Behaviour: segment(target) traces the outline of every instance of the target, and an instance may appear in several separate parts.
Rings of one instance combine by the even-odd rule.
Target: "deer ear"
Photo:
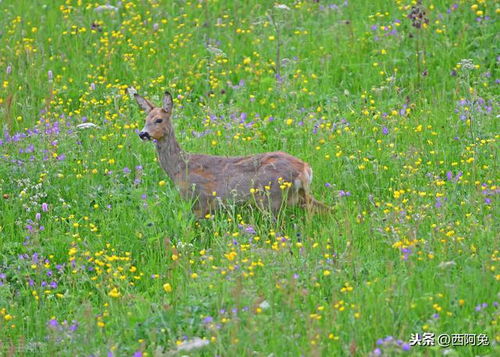
[[[137,103],[144,111],[149,112],[155,107],[147,100],[138,94],[136,92],[134,95],[135,100],[136,98]]]
[[[171,95],[167,90],[164,95],[162,105],[163,103],[163,109],[168,112],[171,112],[173,107],[173,100]]]

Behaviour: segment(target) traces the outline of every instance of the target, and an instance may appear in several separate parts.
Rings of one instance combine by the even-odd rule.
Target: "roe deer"
[[[179,189],[183,198],[196,200],[194,206],[194,213],[201,218],[216,209],[221,204],[227,202],[243,203],[248,202],[256,204],[260,208],[269,209],[276,214],[281,208],[283,203],[290,205],[295,205],[299,204],[310,210],[314,208],[329,210],[330,208],[313,198],[309,192],[313,174],[309,165],[295,157],[283,152],[270,152],[248,156],[228,157],[188,153],[182,150],[176,139],[171,121],[173,102],[171,94],[165,91],[162,107],[157,107],[146,99],[134,92],[134,96],[138,104],[147,114],[145,126],[138,136],[143,140],[155,139],[159,162],[161,166]]]

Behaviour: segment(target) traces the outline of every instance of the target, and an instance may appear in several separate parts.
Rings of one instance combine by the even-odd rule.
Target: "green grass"
[[[291,10],[277,8],[269,1],[124,1],[117,11],[94,11],[100,4],[74,0],[32,1],[0,1],[0,233],[0,354],[11,355],[160,355],[197,336],[209,342],[205,347],[180,354],[238,356],[247,355],[365,356],[371,353],[423,355],[440,355],[445,348],[414,346],[407,353],[395,342],[376,343],[390,335],[407,343],[413,333],[453,334],[458,333],[487,334],[490,346],[451,346],[450,354],[459,356],[499,354],[498,265],[498,130],[498,32],[498,5],[493,1],[464,2],[424,1],[430,23],[420,30],[412,26],[410,1],[285,1]],[[307,217],[301,209],[287,209],[274,221],[249,208],[231,207],[208,220],[197,221],[155,159],[154,147],[137,138],[145,117],[125,91],[130,85],[156,103],[167,88],[175,96],[174,125],[184,150],[221,155],[245,155],[282,149],[308,162],[314,168],[313,195],[334,207],[334,214]],[[99,128],[77,129],[83,121],[93,122]],[[280,50],[280,79],[276,77],[278,37]],[[457,64],[471,58],[473,68]]]

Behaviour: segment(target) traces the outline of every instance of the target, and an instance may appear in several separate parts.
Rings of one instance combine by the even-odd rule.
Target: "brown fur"
[[[182,196],[187,199],[195,199],[194,210],[197,216],[202,217],[214,210],[220,205],[228,202],[243,203],[247,202],[254,203],[262,209],[271,209],[275,214],[280,210],[285,199],[288,205],[302,205],[309,211],[314,209],[329,210],[327,206],[313,198],[310,193],[310,186],[312,178],[312,170],[308,164],[295,157],[283,152],[271,152],[248,156],[236,157],[227,157],[186,153],[180,147],[176,139],[170,119],[172,113],[173,101],[168,91],[163,100],[162,108],[156,107],[147,100],[136,94],[135,96],[138,103],[147,113],[145,126],[141,133],[141,138],[151,138],[156,139],[156,145],[160,164],[179,189]],[[290,187],[282,188],[283,182],[291,183]],[[251,189],[257,190],[252,194]]]

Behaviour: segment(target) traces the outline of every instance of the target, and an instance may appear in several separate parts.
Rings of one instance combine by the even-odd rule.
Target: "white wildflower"
[[[474,70],[475,68],[473,61],[470,59],[463,59],[457,64],[460,65],[463,70]]]
[[[208,45],[206,49],[214,55],[218,57],[227,57],[227,56],[224,51],[214,46],[210,45]]]
[[[443,269],[454,266],[457,264],[453,261],[450,261],[444,262],[445,261],[441,262],[438,266],[439,268]]]
[[[262,310],[266,310],[266,309],[270,308],[270,306],[269,302],[268,302],[265,300],[259,304],[259,306]]]
[[[195,337],[190,340],[188,340],[184,342],[177,346],[177,351],[190,351],[196,349],[202,348],[210,343],[208,340],[199,338],[200,337]]]
[[[84,123],[77,125],[77,128],[80,129],[97,128],[99,128],[96,124],[88,122],[86,123]]]
[[[138,93],[136,89],[132,86],[127,88],[127,92],[131,98],[134,98],[134,95]]]
[[[291,10],[287,5],[283,4],[276,4],[274,7],[278,9],[286,10],[290,11],[288,10]]]
[[[106,11],[118,11],[118,7],[110,5],[111,4],[107,4],[105,5],[101,5],[95,8],[94,11],[100,13]]]

